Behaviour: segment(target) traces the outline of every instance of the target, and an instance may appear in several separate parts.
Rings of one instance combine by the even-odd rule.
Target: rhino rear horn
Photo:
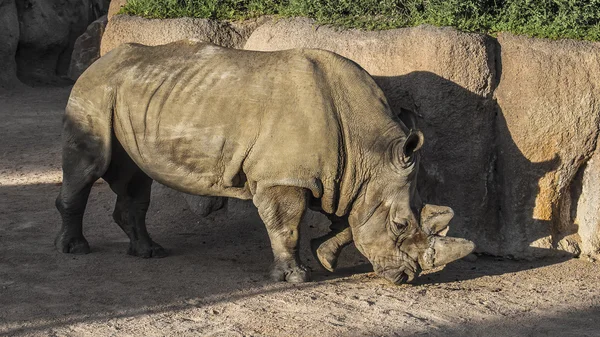
[[[430,235],[437,234],[441,232],[448,227],[449,222],[453,218],[454,214],[453,210],[450,207],[427,204],[425,204],[421,212],[421,226],[424,232]]]
[[[474,243],[466,239],[447,237],[435,236],[430,239],[433,241],[429,249],[427,249],[420,260],[421,268],[425,270],[442,266],[466,256],[472,252],[476,247]]]

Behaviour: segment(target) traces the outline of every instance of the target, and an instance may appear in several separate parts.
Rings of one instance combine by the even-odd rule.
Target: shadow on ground
[[[600,308],[595,307],[584,310],[577,310],[555,314],[547,314],[535,319],[528,318],[502,317],[491,319],[484,322],[470,323],[463,323],[452,326],[442,327],[435,329],[426,335],[441,336],[532,336],[530,337],[543,336],[596,337],[600,328],[600,324],[597,319],[600,315]]]
[[[354,248],[347,249],[340,262],[342,268],[332,274],[320,270],[312,260],[306,262],[313,268],[315,282],[298,285],[271,282],[266,276],[272,259],[266,231],[255,211],[245,209],[241,212],[232,211],[216,213],[205,219],[200,219],[183,206],[173,205],[167,196],[157,196],[149,213],[149,228],[155,240],[171,250],[171,256],[163,259],[141,259],[124,254],[127,247],[127,238],[110,218],[114,197],[106,184],[98,184],[93,188],[84,224],[84,230],[93,252],[82,256],[61,254],[54,250],[52,243],[60,219],[52,202],[59,187],[55,184],[21,185],[0,187],[0,238],[3,243],[0,249],[0,305],[3,309],[0,319],[5,327],[0,330],[7,334],[31,333],[82,322],[145,315],[238,300],[251,297],[290,290],[306,290],[319,286],[323,282],[343,284],[348,276],[370,272],[370,267]],[[472,279],[488,275],[500,275],[561,262],[563,260],[543,260],[532,262],[501,261],[493,258],[481,258],[474,262],[460,261],[434,273],[423,275],[414,286]],[[304,247],[308,247],[306,241],[328,227],[324,222],[320,228],[311,229],[304,240]],[[378,285],[381,281],[370,273],[360,277],[367,287],[373,279]],[[304,260],[313,259],[305,249],[303,255]],[[309,217],[318,220],[319,215]]]

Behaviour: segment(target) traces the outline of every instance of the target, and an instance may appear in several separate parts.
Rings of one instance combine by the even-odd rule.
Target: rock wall
[[[74,44],[76,40],[86,29],[89,24],[96,19],[100,8],[104,8],[107,1],[89,0],[29,0],[17,2],[20,26],[20,38],[16,58],[18,66],[18,76],[24,82],[33,84],[37,83],[60,82],[62,77],[66,77]]]
[[[302,47],[329,49],[354,60],[372,74],[385,92],[394,110],[405,120],[415,119],[426,138],[422,171],[419,177],[419,190],[425,201],[454,207],[456,216],[451,225],[452,234],[466,237],[476,242],[480,252],[522,258],[530,258],[567,253],[596,255],[600,253],[600,152],[597,148],[600,120],[600,43],[544,40],[501,34],[497,40],[482,35],[462,33],[446,28],[420,27],[377,32],[335,29],[317,25],[308,19],[260,20],[246,26],[245,36],[235,37],[235,24],[217,24],[202,20],[152,20],[115,16],[109,23],[103,42],[103,54],[123,42],[158,44],[185,38],[198,38],[229,46],[241,47],[256,50],[272,50]],[[220,201],[198,199],[200,214],[220,207]],[[203,28],[189,28],[198,24]]]
[[[90,65],[100,57],[100,48],[101,42],[108,20],[106,15],[105,15],[90,24],[82,35],[78,37],[75,43],[71,57],[69,69],[67,74],[69,78],[75,81]]]
[[[574,240],[580,239],[581,243],[579,247],[583,254],[594,256],[600,256],[600,206],[600,174],[600,148],[597,147],[595,152],[588,162],[582,165],[575,179],[576,185],[571,190],[575,191],[577,197],[571,205],[571,212],[575,212],[575,216],[571,218],[572,222],[568,222],[570,228],[576,231]]]
[[[28,84],[49,83],[63,83],[67,73],[75,41],[86,29],[89,24],[108,10],[109,0],[30,0],[26,1],[6,0],[0,0],[0,65],[0,87],[11,87],[19,83],[16,79],[17,75],[20,80]]]
[[[496,136],[498,146],[499,194],[501,212],[500,233],[510,233],[512,240],[503,240],[504,252],[519,252],[525,255],[537,255],[541,248],[556,248],[576,254],[594,252],[589,245],[589,234],[580,235],[578,222],[583,221],[588,232],[592,226],[589,221],[595,222],[595,228],[600,222],[600,217],[589,212],[599,206],[593,202],[597,195],[590,181],[598,169],[593,165],[585,167],[595,150],[600,128],[600,44],[567,40],[557,41],[519,37],[508,34],[501,34],[498,39],[501,48],[501,60],[502,72],[496,96],[499,107]],[[582,199],[582,185],[585,179],[587,185]],[[587,213],[582,219],[581,213]]]
[[[133,42],[148,45],[159,45],[187,38],[208,41],[223,46],[235,48],[241,48],[252,31],[262,20],[250,20],[243,23],[228,23],[205,19],[185,18],[158,20],[160,19],[147,19],[123,15],[114,15],[109,20],[101,46],[101,56],[123,43]]]
[[[16,75],[16,63],[15,56],[19,39],[19,27],[17,10],[14,0],[0,0],[0,84],[0,89],[5,88],[13,88],[18,82]]]

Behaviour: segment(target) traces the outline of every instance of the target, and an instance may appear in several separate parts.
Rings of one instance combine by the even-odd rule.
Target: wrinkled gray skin
[[[422,268],[429,268],[465,256],[475,247],[471,242],[460,239],[444,239],[429,228],[422,228],[415,188],[418,157],[416,153],[424,140],[419,132],[410,132],[392,113],[382,92],[369,75],[353,62],[330,52],[304,49],[275,52],[257,52],[228,49],[192,41],[179,42],[153,47],[131,44],[123,45],[98,60],[79,78],[72,91],[65,113],[63,131],[63,183],[56,204],[64,221],[54,244],[64,253],[88,253],[90,248],[82,233],[82,220],[89,193],[94,181],[103,177],[118,196],[113,215],[116,222],[130,238],[129,254],[145,257],[163,257],[166,251],[151,239],[146,230],[145,217],[150,200],[151,182],[155,180],[172,188],[192,194],[252,199],[267,229],[274,256],[272,278],[300,283],[309,279],[309,272],[300,262],[298,254],[299,222],[309,206],[349,225],[345,241],[354,240],[358,249],[372,262],[376,272],[395,283],[412,280]],[[444,228],[449,218],[433,216],[430,222]]]

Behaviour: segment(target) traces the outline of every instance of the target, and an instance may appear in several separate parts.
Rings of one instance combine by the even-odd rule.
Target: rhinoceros
[[[464,257],[475,248],[471,241],[438,235],[447,225],[452,212],[448,207],[421,206],[415,187],[423,136],[421,132],[408,129],[391,110],[384,94],[369,74],[354,62],[329,51],[310,49],[263,52],[229,49],[198,41],[184,40],[153,47],[125,43],[96,61],[76,82],[69,98],[63,122],[63,183],[56,201],[63,222],[54,244],[62,253],[86,254],[91,250],[82,233],[82,219],[92,184],[102,177],[117,195],[113,218],[130,239],[128,253],[142,257],[163,257],[167,252],[148,235],[145,222],[153,180],[188,194],[252,199],[267,229],[274,257],[271,275],[277,281],[300,282],[309,280],[309,271],[299,259],[299,224],[307,208],[317,209],[331,218],[335,225],[332,233],[313,242],[315,252],[324,266],[333,270],[340,248],[353,241],[360,252],[372,263],[375,272],[396,284],[413,280],[421,271]]]

